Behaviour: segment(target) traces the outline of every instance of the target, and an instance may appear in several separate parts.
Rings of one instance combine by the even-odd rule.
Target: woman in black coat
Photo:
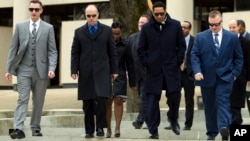
[[[111,97],[108,101],[107,110],[107,130],[106,137],[109,138],[111,137],[111,132],[112,134],[111,127],[112,107],[113,101],[114,103],[114,112],[116,124],[115,129],[115,137],[120,137],[120,126],[122,118],[123,112],[123,103],[127,98],[127,71],[128,73],[129,83],[130,87],[135,87],[135,73],[131,48],[128,47],[128,41],[121,37],[121,24],[118,22],[114,22],[111,26],[113,35],[115,42],[118,54],[118,63],[119,75],[116,80],[113,81],[113,89]]]

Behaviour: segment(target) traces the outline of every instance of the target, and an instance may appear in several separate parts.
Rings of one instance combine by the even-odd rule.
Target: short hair
[[[144,14],[140,16],[141,17],[139,18],[144,17],[149,21],[150,17],[146,14]]]
[[[237,25],[239,26],[240,25],[245,28],[245,24],[244,20],[239,19],[238,21],[237,19]]]
[[[211,10],[213,11],[210,11],[208,16],[212,18],[216,18],[214,17],[218,16],[222,17],[222,15],[220,11],[216,10]]]
[[[31,0],[30,3],[36,3],[40,4],[41,7],[43,7],[43,5],[41,1],[39,0]]]
[[[192,24],[188,21],[182,21],[189,24],[189,29],[193,28],[192,27]]]
[[[166,4],[162,3],[164,2],[158,1],[154,3],[153,6],[153,10],[158,7],[162,7],[165,11],[166,9]]]
[[[122,29],[122,24],[118,21],[116,21],[112,23],[111,28],[118,28]]]

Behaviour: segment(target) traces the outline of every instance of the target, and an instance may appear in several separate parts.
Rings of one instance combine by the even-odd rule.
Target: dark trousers
[[[194,94],[195,88],[194,81],[190,79],[188,75],[186,70],[185,69],[182,73],[181,71],[181,80],[182,86],[184,90],[185,102],[185,110],[186,108],[185,115],[186,119],[185,124],[186,127],[192,127],[194,111]]]
[[[246,93],[246,97],[247,101],[246,99],[247,105],[247,107],[250,115],[250,92],[247,91]]]
[[[107,126],[106,123],[106,112],[107,102],[107,98],[102,97],[98,97],[95,99],[87,100],[83,100],[83,109],[85,116],[84,120],[85,126],[85,130],[86,134],[93,134],[95,130],[95,128],[105,128]]]
[[[148,103],[147,114],[148,114],[147,116],[149,132],[150,134],[154,134],[158,132],[158,127],[160,124],[161,119],[160,115],[160,111],[159,102],[161,98],[161,94],[149,94],[151,93],[147,94],[148,98]],[[180,92],[175,92],[177,93],[166,93],[167,100],[167,104],[169,108],[169,110],[167,114],[169,120],[170,120],[173,122],[177,123],[179,111],[180,99]]]
[[[221,128],[225,127],[229,129],[229,127],[231,123],[231,118],[230,99],[231,92],[232,90],[233,82],[226,82],[218,78],[217,79],[215,86],[210,88],[201,87],[202,99],[204,104],[204,108],[206,125],[207,132],[206,134],[210,136],[216,136]]]
[[[138,124],[143,124],[145,121],[147,125],[147,123],[146,118],[147,120],[147,102],[148,104],[147,99],[148,101],[147,95],[145,91],[144,84],[144,80],[141,79],[138,83],[137,85],[138,89],[139,99],[139,113],[137,117],[136,122],[140,123]]]
[[[241,125],[243,121],[241,113],[241,107],[233,107],[231,106],[232,120],[232,125]]]

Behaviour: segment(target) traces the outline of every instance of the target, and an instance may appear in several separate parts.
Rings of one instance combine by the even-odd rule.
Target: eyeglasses
[[[36,11],[34,12],[39,12],[40,10],[40,8],[29,8],[30,13],[31,12]]]
[[[92,15],[87,15],[86,14],[87,18],[92,18],[90,17],[94,18],[98,15],[94,14]]]
[[[209,26],[214,27],[212,26],[216,26],[216,27],[220,25],[222,21],[218,22],[220,23],[209,23]]]
[[[163,12],[159,13],[154,13],[154,16],[159,17],[157,16],[161,16],[161,17],[165,15],[165,13]]]

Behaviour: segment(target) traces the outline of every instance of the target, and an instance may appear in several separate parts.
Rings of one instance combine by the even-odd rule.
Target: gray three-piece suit
[[[7,64],[7,69],[6,71],[16,76],[17,76],[17,84],[19,97],[16,109],[14,116],[14,128],[17,129],[23,130],[24,126],[24,122],[26,117],[29,99],[30,95],[30,91],[32,91],[32,102],[33,100],[32,109],[32,115],[30,124],[32,131],[36,130],[40,130],[40,123],[42,111],[48,80],[48,71],[55,71],[57,64],[57,51],[55,42],[54,31],[53,26],[41,20],[40,19],[39,28],[37,29],[35,34],[32,34],[30,30],[30,24],[31,20],[28,20],[17,24],[10,48]]]

